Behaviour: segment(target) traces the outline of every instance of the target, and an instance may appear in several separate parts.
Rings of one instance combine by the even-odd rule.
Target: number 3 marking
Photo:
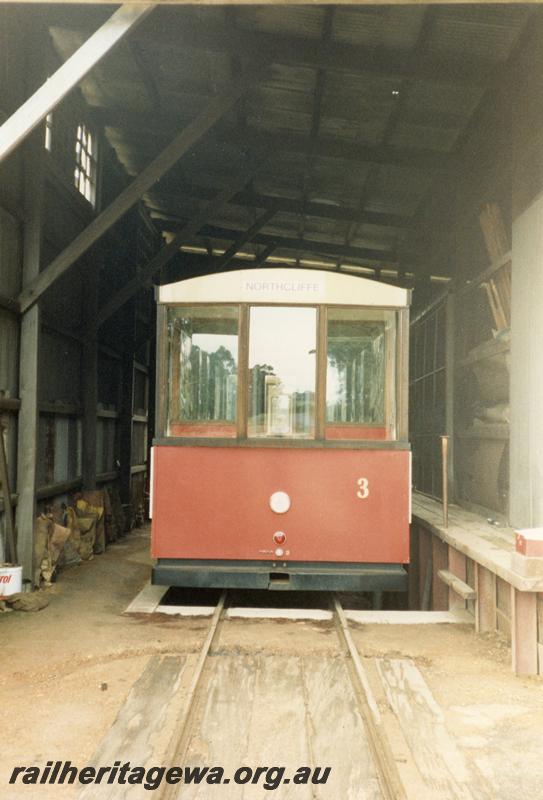
[[[369,495],[369,483],[367,478],[358,478],[357,484],[359,488],[356,494],[358,498],[362,499],[366,499]]]

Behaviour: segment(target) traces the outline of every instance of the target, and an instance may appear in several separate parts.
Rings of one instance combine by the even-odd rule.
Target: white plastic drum
[[[15,594],[22,591],[22,566],[20,566],[9,564],[0,564],[0,598]]]

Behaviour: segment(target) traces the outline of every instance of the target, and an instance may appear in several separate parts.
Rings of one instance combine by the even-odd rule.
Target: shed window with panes
[[[96,202],[97,168],[97,143],[96,136],[83,124],[79,124],[77,129],[76,148],[76,164],[74,172],[74,179],[75,185],[79,192],[94,206]]]

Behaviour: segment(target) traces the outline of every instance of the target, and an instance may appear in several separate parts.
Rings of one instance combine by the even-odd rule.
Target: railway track
[[[358,711],[363,724],[367,745],[371,753],[379,785],[379,795],[382,800],[407,800],[407,796],[398,772],[396,760],[391,750],[384,727],[382,717],[363,665],[349,629],[349,625],[339,599],[334,594],[331,604],[338,646],[345,659],[352,687],[358,706]],[[184,764],[191,737],[194,735],[194,717],[207,665],[223,621],[228,598],[226,590],[221,596],[215,608],[206,637],[201,647],[188,690],[186,703],[168,759],[170,764]],[[160,800],[174,800],[183,795],[185,787],[181,785],[164,785]]]

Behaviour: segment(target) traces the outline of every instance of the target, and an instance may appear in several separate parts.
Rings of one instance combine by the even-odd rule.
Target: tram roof
[[[157,299],[159,303],[224,303],[234,302],[296,304],[321,304],[382,307],[404,307],[410,304],[411,294],[410,290],[364,278],[312,269],[280,268],[260,268],[234,271],[226,273],[202,276],[164,285],[157,288]]]

